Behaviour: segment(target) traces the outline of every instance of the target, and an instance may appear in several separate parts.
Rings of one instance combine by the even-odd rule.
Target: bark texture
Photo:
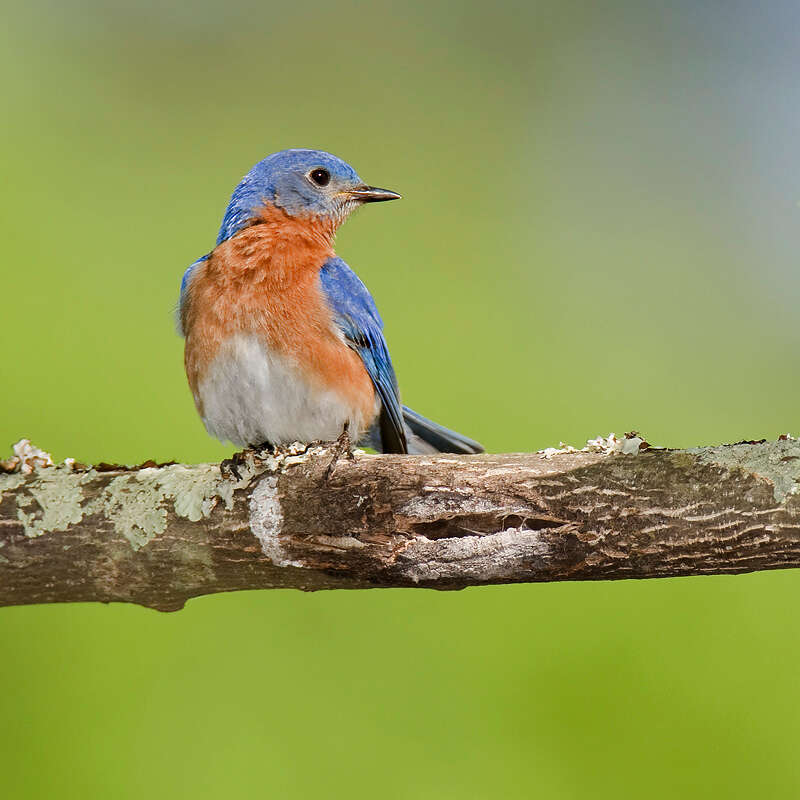
[[[0,605],[73,601],[127,601],[162,610],[177,610],[193,596],[242,589],[292,587],[306,590],[379,587],[458,589],[472,585],[541,581],[643,578],[742,572],[800,566],[800,440],[789,440],[677,451],[647,451],[634,455],[586,453],[416,457],[360,455],[336,461],[330,448],[296,449],[246,461],[239,480],[223,476],[218,465],[173,465],[109,468],[41,467],[28,474],[0,474]]]

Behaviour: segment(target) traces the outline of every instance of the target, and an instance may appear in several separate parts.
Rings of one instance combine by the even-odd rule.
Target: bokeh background
[[[352,162],[367,181],[403,192],[402,202],[364,209],[341,230],[338,249],[370,286],[381,309],[406,402],[498,451],[528,450],[636,428],[655,444],[688,447],[800,430],[798,223],[800,219],[800,10],[795,2],[563,2],[198,2],[32,0],[4,6],[0,32],[0,202],[2,330],[0,438],[4,452],[23,435],[62,458],[137,462],[144,459],[219,460],[231,451],[207,437],[191,405],[171,316],[182,271],[211,247],[231,188],[256,160],[284,146],[324,147]],[[173,616],[121,605],[19,608],[0,610],[0,792],[9,798],[446,798],[797,797],[800,790],[800,586],[795,572],[735,577],[482,588],[446,595],[420,590],[304,594],[278,591],[199,598]]]

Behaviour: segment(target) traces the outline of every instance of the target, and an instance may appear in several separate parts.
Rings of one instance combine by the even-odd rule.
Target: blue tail
[[[402,410],[404,423],[407,430],[408,452],[414,454],[422,454],[435,452],[461,454],[475,454],[484,452],[484,448],[477,442],[444,427],[422,416],[408,407],[403,406]]]
[[[439,453],[468,454],[476,454],[484,452],[482,445],[475,441],[442,426],[426,418],[409,408],[402,405],[403,425],[405,436],[403,441],[393,436],[385,436],[385,428],[381,425],[380,416],[359,442],[361,446],[369,447],[381,453],[405,453],[417,455]]]

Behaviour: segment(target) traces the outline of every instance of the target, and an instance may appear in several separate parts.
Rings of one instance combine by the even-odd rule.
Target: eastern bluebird
[[[371,295],[356,274],[333,251],[336,228],[361,204],[398,199],[397,193],[365,185],[351,166],[327,152],[294,148],[276,153],[256,164],[235,189],[226,210],[214,249],[191,265],[182,278],[179,306],[179,331],[185,338],[185,370],[198,411],[210,435],[242,447],[333,440],[346,429],[358,443],[386,453],[482,453],[482,446],[401,406],[397,381],[383,334],[383,324]]]

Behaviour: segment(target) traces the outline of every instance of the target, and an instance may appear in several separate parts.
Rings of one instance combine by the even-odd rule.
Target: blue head
[[[282,208],[290,216],[312,216],[329,217],[339,224],[355,208],[363,203],[396,199],[401,196],[393,192],[365,185],[352,167],[340,159],[324,151],[303,149],[289,149],[272,154],[254,166],[235,189],[225,213],[217,240],[218,245],[255,221],[266,203]]]

